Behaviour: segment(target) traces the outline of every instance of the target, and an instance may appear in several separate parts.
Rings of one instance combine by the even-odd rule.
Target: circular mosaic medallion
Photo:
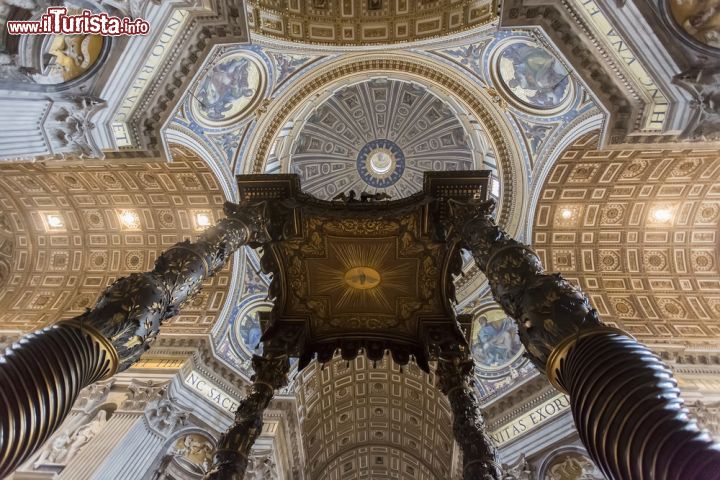
[[[570,73],[558,59],[544,48],[529,41],[516,41],[501,49],[497,61],[497,68],[499,75],[499,79],[511,97],[520,108],[530,109],[539,113],[555,113],[567,106],[572,97],[573,89]]]
[[[260,341],[262,334],[257,310],[253,310],[245,313],[239,321],[239,335],[245,348],[250,352],[255,352],[257,347],[258,352],[262,353],[262,345]]]
[[[222,127],[236,122],[251,112],[261,97],[264,89],[265,81],[264,69],[259,59],[248,53],[244,52],[229,55],[218,62],[200,81],[194,92],[192,103],[192,109],[196,116],[205,124],[212,127]]]
[[[720,49],[720,8],[716,2],[700,1],[674,0],[668,0],[670,15],[675,23],[675,26],[694,41],[704,47],[709,47],[713,49]]]
[[[474,324],[471,350],[479,373],[485,372],[489,373],[503,370],[510,366],[522,353],[522,344],[519,338],[514,320],[499,310],[493,310],[479,317]]]
[[[360,177],[369,185],[376,188],[385,188],[394,184],[401,178],[405,168],[405,157],[403,152],[398,145],[391,141],[386,139],[377,139],[366,144],[360,151],[357,158],[357,167]]]

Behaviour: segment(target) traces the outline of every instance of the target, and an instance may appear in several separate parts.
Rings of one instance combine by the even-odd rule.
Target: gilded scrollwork
[[[339,220],[329,219],[324,223],[323,228],[324,232],[331,235],[351,235],[366,236],[371,235],[386,236],[395,235],[399,229],[399,223],[396,221],[383,220],[375,219],[346,218]]]

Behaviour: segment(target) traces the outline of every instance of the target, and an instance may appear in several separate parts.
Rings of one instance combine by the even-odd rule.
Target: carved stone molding
[[[126,399],[119,405],[118,412],[130,412],[139,413],[143,412],[150,403],[155,402],[161,398],[166,391],[169,381],[159,383],[151,380],[146,381],[138,380],[133,380],[128,387],[128,393]]]
[[[88,159],[100,159],[105,156],[96,144],[91,131],[96,127],[88,118],[98,109],[104,105],[101,100],[90,97],[83,97],[75,96],[54,101],[44,126],[49,138],[52,154],[63,159],[71,158]]]
[[[720,439],[720,402],[715,402],[705,403],[699,400],[687,406],[691,414],[697,419],[700,426],[704,428],[716,439]]]
[[[81,390],[77,400],[73,406],[73,410],[88,414],[89,414],[99,406],[106,401],[109,394],[115,382],[115,379],[108,379],[110,380],[95,383]]]
[[[501,480],[536,480],[537,476],[532,465],[527,460],[523,453],[516,462],[510,465],[506,464],[502,464],[502,475]]]
[[[248,467],[245,476],[245,480],[278,480],[279,476],[276,464],[275,464],[272,452],[260,452],[258,451],[251,454],[248,460]]]
[[[159,435],[166,437],[173,433],[176,429],[185,425],[191,411],[178,405],[173,401],[164,396],[163,398],[156,400],[147,406],[144,413],[145,419],[147,424],[150,429]]]
[[[677,75],[673,81],[687,89],[694,97],[693,104],[695,111],[691,121],[682,133],[681,138],[689,140],[712,141],[720,141],[720,66],[713,66],[693,67]]]
[[[211,0],[210,5],[211,12],[205,11],[189,20],[169,53],[161,74],[148,86],[142,98],[138,99],[133,115],[127,121],[129,127],[133,132],[130,136],[140,141],[133,150],[123,150],[107,153],[108,158],[117,158],[159,156],[162,148],[161,129],[181,95],[187,88],[190,81],[213,45],[221,43],[246,42],[248,37],[243,0],[231,0],[225,1]],[[191,0],[194,9],[206,4],[197,0]]]

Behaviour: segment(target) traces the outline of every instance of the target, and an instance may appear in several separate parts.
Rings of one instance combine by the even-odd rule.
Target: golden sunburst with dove
[[[414,258],[399,258],[397,240],[393,238],[367,238],[350,240],[346,238],[328,237],[327,258],[321,259],[307,259],[308,276],[311,296],[319,295],[329,297],[329,303],[333,312],[337,314],[358,313],[396,314],[398,298],[417,297],[417,282],[411,281],[418,278],[419,270],[419,260]]]

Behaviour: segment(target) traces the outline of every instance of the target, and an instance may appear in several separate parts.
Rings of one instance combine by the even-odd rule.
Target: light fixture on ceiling
[[[197,213],[196,216],[196,224],[198,228],[199,229],[203,229],[208,227],[211,223],[211,219],[209,214],[205,213]]]
[[[667,222],[672,219],[673,213],[670,208],[662,207],[664,208],[658,208],[654,209],[651,213],[651,217],[654,221],[659,222]]]
[[[128,210],[124,210],[119,213],[120,220],[124,227],[131,229],[135,229],[139,228],[140,224],[140,220],[139,216],[136,211]]]
[[[56,229],[62,228],[65,225],[61,216],[57,214],[48,214],[46,217],[47,224],[49,228]]]
[[[568,208],[563,208],[562,210],[561,208],[560,214],[563,219],[568,220],[572,218],[573,214],[572,210]]]

